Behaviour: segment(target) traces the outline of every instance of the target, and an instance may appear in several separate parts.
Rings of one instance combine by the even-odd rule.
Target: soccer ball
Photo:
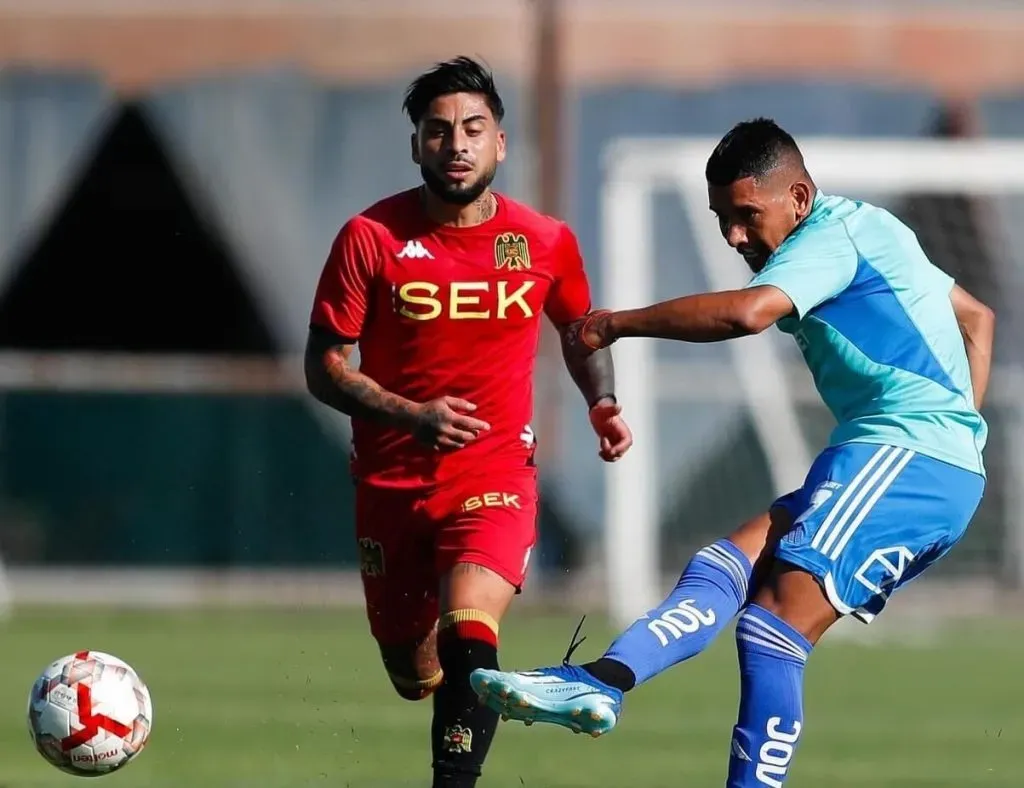
[[[97,776],[110,773],[122,767],[137,756],[147,743],[152,726],[153,710],[149,689],[129,665],[114,656],[99,651],[82,651],[59,659],[47,667],[35,682],[28,701],[28,726],[35,748],[46,760],[64,772],[81,776]]]

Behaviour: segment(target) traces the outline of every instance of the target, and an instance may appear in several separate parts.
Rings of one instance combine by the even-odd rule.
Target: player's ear
[[[499,128],[497,132],[496,141],[496,150],[497,154],[496,158],[497,162],[503,162],[506,156],[506,136],[505,131]]]
[[[411,156],[412,160],[415,164],[420,165],[421,161],[418,145],[418,136],[417,132],[413,132],[410,139],[411,149]]]
[[[790,191],[796,220],[801,221],[810,213],[813,201],[813,195],[809,184],[801,180],[796,182],[790,187]]]

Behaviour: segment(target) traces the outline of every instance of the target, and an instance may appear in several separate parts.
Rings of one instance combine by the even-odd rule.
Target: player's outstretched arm
[[[759,333],[794,311],[793,301],[779,288],[767,285],[745,289],[685,296],[638,309],[619,311],[597,311],[588,316],[577,328],[577,334],[588,349],[604,348],[623,337],[649,337],[691,342],[715,342]]]
[[[971,376],[976,408],[981,409],[989,382],[995,321],[995,314],[991,309],[968,293],[958,285],[954,285],[950,295],[951,302],[964,340]]]

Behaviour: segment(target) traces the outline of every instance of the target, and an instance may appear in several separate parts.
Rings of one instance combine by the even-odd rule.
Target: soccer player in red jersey
[[[338,234],[322,272],[313,307],[305,362],[308,388],[318,400],[352,417],[357,536],[369,622],[390,680],[401,697],[416,701],[433,694],[433,788],[474,787],[497,726],[497,713],[479,704],[468,680],[473,669],[497,667],[498,625],[523,582],[536,534],[537,498],[532,380],[543,313],[563,332],[591,309],[591,298],[578,243],[568,226],[493,191],[490,186],[506,150],[502,103],[490,72],[469,57],[439,64],[410,84],[403,106],[414,126],[411,157],[420,169],[424,185],[386,198],[348,221]],[[633,442],[615,399],[612,360],[607,350],[587,356],[566,353],[568,370],[586,400],[602,459],[613,463]],[[359,369],[350,362],[358,344]]]

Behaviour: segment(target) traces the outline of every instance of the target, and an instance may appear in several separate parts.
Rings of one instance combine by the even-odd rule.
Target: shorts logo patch
[[[833,481],[826,481],[818,485],[810,497],[808,507],[798,516],[789,532],[783,537],[783,541],[792,544],[799,544],[806,536],[807,530],[804,522],[834,496],[837,491],[843,487],[841,483]]]
[[[826,503],[843,485],[840,483],[832,481],[826,481],[817,486],[811,496],[808,508],[797,518],[796,523],[801,523]]]
[[[384,552],[381,543],[366,537],[358,539],[360,563],[360,571],[363,576],[370,577],[380,577],[384,575],[385,568]]]
[[[452,753],[467,753],[471,752],[472,742],[472,731],[465,727],[457,725],[446,728],[444,735],[443,741],[446,751]]]
[[[914,553],[905,546],[897,546],[875,550],[856,572],[854,576],[857,581],[874,593],[887,598],[915,558]]]
[[[461,504],[461,511],[467,512],[482,508],[496,508],[501,507],[522,510],[519,494],[500,492],[488,492],[481,495],[475,495],[468,498]]]

